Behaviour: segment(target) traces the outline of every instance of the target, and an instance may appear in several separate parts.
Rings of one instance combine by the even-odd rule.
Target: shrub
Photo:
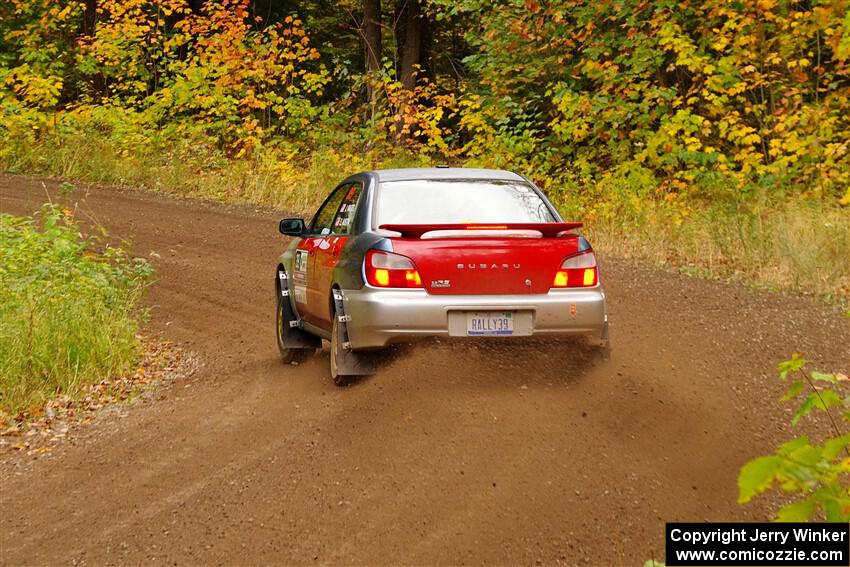
[[[37,217],[16,217],[6,214],[0,214],[0,312],[0,410],[17,413],[60,393],[74,395],[83,386],[128,370],[139,355],[137,302],[153,270],[145,260],[129,258],[125,248],[108,245],[99,236],[86,236],[81,233],[70,211],[54,205],[45,205]]]
[[[740,471],[738,482],[740,503],[745,503],[758,495],[777,488],[785,493],[794,495],[795,499],[781,508],[775,518],[780,521],[806,521],[815,515],[823,516],[827,521],[840,522],[850,521],[850,494],[847,487],[850,482],[850,434],[841,431],[838,423],[850,423],[850,398],[840,395],[840,386],[848,380],[847,376],[805,370],[806,360],[796,354],[791,359],[779,364],[780,378],[785,381],[792,379],[783,400],[788,401],[802,399],[792,418],[792,425],[796,425],[800,419],[817,410],[826,413],[832,435],[819,444],[811,441],[806,435],[782,444],[772,455],[759,457],[747,463]]]

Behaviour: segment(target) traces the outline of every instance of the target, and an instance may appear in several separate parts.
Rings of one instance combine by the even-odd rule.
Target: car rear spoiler
[[[583,226],[582,222],[563,222],[559,223],[498,223],[490,224],[476,223],[434,224],[382,224],[378,229],[395,233],[404,238],[421,238],[429,233],[435,233],[430,237],[455,238],[467,238],[482,237],[486,238],[501,237],[537,237],[554,238],[576,235],[572,231]]]

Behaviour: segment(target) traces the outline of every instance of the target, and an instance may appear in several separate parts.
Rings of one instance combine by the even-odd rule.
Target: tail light
[[[369,284],[376,287],[391,288],[423,288],[422,282],[419,274],[412,260],[402,255],[374,250],[367,251],[364,265],[366,278]]]
[[[557,288],[571,288],[590,287],[595,286],[598,282],[598,272],[596,260],[594,253],[589,251],[572,256],[564,260],[560,268],[555,275],[552,287]]]

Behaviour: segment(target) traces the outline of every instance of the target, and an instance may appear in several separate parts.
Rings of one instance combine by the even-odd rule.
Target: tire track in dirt
[[[635,565],[662,553],[665,520],[760,520],[770,512],[761,502],[742,508],[735,503],[738,467],[789,435],[787,410],[777,402],[781,389],[774,370],[777,360],[801,350],[822,369],[848,369],[849,321],[815,300],[747,290],[739,286],[661,272],[627,260],[602,257],[602,273],[610,299],[614,351],[610,363],[594,366],[567,346],[550,344],[430,343],[400,349],[377,375],[342,390],[331,385],[326,351],[297,367],[280,365],[274,343],[273,264],[284,243],[276,231],[277,212],[131,191],[82,187],[68,198],[70,205],[102,222],[113,235],[132,238],[137,255],[155,251],[158,280],[146,298],[152,314],[149,328],[198,353],[205,365],[198,374],[167,389],[164,401],[130,406],[125,417],[111,416],[91,426],[46,458],[0,466],[0,563],[5,565],[124,564],[498,564]],[[2,174],[0,178],[0,212],[29,213],[46,199],[45,189],[57,200],[58,182]]]

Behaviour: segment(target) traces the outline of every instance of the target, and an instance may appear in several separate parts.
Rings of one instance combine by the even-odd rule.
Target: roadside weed
[[[99,237],[83,235],[70,212],[54,205],[45,205],[36,218],[16,217],[0,213],[0,367],[0,410],[15,414],[28,409],[59,393],[72,395],[86,385],[130,369],[139,354],[140,343],[136,335],[138,323],[137,302],[153,271],[145,260],[130,258],[124,248],[108,245]]]
[[[779,490],[793,496],[793,501],[783,506],[776,514],[776,520],[800,522],[819,517],[834,522],[850,522],[850,494],[847,487],[850,476],[850,433],[846,430],[850,419],[850,397],[841,394],[848,381],[847,375],[810,371],[805,368],[807,361],[796,353],[792,358],[779,364],[779,377],[789,385],[783,400],[799,402],[791,422],[795,427],[800,420],[813,412],[820,411],[826,416],[831,434],[821,443],[813,442],[806,436],[798,437],[781,445],[773,454],[759,457],[748,462],[741,468],[738,479],[739,503],[746,503],[756,496],[772,490]]]

